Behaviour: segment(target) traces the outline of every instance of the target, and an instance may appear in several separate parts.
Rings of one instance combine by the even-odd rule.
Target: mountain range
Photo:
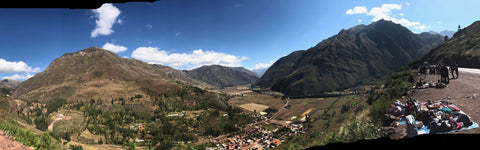
[[[178,70],[171,67],[155,64],[149,64],[135,59],[123,58],[112,52],[96,47],[92,47],[73,53],[68,53],[54,60],[44,71],[21,83],[12,93],[14,97],[25,99],[49,100],[55,98],[78,99],[125,97],[137,94],[155,94],[178,90],[185,85],[192,85],[208,89],[215,89],[233,86],[252,84],[261,88],[281,92],[288,96],[300,97],[305,96],[317,96],[329,91],[340,90],[360,85],[378,83],[388,75],[422,56],[431,49],[443,43],[443,36],[426,32],[419,34],[415,34],[401,25],[385,20],[380,20],[369,25],[358,25],[346,30],[341,30],[338,34],[331,37],[306,50],[299,50],[279,59],[259,78],[251,71],[241,67],[226,67],[217,65],[205,66],[190,70]],[[457,33],[447,43],[456,39],[471,29],[466,28],[464,32]]]
[[[222,66],[207,66],[188,71],[182,71],[166,66],[155,64],[149,64],[135,59],[123,58],[107,50],[95,47],[91,47],[74,53],[68,53],[54,60],[44,71],[39,73],[18,85],[15,89],[12,94],[16,98],[27,100],[33,100],[46,101],[58,98],[62,98],[70,100],[89,99],[93,98],[107,99],[121,97],[129,97],[139,94],[145,95],[152,94],[160,94],[168,92],[175,92],[181,89],[185,85],[193,85],[208,88],[222,88],[226,86],[235,86],[253,83],[257,78],[249,73],[243,72],[247,69],[235,69],[240,71],[231,68]]]
[[[19,85],[22,81],[20,81],[9,79],[4,79],[0,81],[0,87],[10,88],[14,88]]]
[[[254,73],[242,67],[237,67],[231,68],[218,65],[212,65],[210,66],[205,66],[188,71],[183,71],[186,73],[192,78],[205,82],[210,85],[217,87],[223,88],[224,87],[228,87],[240,85],[246,85],[255,82],[258,78]]]
[[[444,37],[444,36],[448,36],[449,38],[453,37],[453,36],[456,32],[457,31],[443,30],[445,31],[437,32],[433,31],[429,31],[428,33],[433,34],[438,34]]]
[[[457,32],[448,40],[443,44],[433,49],[423,56],[414,62],[411,63],[411,65],[419,65],[426,61],[432,64],[445,64],[449,65],[456,64],[461,67],[472,68],[480,68],[480,21],[476,21],[469,26]]]
[[[355,26],[347,30],[341,30],[338,34],[331,37],[306,50],[302,50],[296,51],[276,61],[254,85],[261,88],[281,92],[289,96],[297,97],[321,95],[323,92],[343,89],[359,85],[375,83],[382,79],[393,72],[422,56],[432,48],[442,43],[443,37],[439,35],[433,35],[429,33],[415,34],[406,28],[398,24],[388,21],[382,19],[369,25],[361,25]]]

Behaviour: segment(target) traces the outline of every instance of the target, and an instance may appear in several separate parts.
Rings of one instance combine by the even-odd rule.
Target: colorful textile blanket
[[[432,134],[443,134],[456,132],[466,130],[474,129],[479,127],[479,125],[472,120],[472,125],[468,126],[469,127],[464,127],[445,132],[438,132]],[[424,125],[424,127],[417,130],[418,135],[426,134],[430,134],[430,130],[428,126],[426,125]],[[403,117],[401,117],[399,124],[402,125],[407,123],[405,116]],[[463,112],[463,111],[459,109],[458,113],[464,114],[465,115],[471,120],[470,116],[468,116],[469,115]],[[452,104],[450,104],[456,107],[457,109],[459,108]],[[417,119],[416,121],[418,121]]]

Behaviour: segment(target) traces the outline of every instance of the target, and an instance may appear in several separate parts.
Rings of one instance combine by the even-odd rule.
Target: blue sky
[[[0,9],[0,78],[24,80],[46,69],[50,62],[66,53],[71,53],[93,46],[108,49],[123,57],[138,59],[146,62],[166,65],[183,70],[195,68],[204,65],[218,64],[228,66],[242,66],[248,69],[261,69],[269,66],[278,59],[294,51],[307,49],[327,38],[336,34],[342,29],[347,29],[359,24],[367,24],[380,19],[390,20],[403,25],[416,33],[432,31],[457,30],[458,25],[467,26],[480,18],[476,12],[480,2],[472,0],[461,1],[395,0],[378,1],[374,0],[351,0],[333,1],[311,0],[283,0],[279,1],[267,0],[164,0],[151,3],[145,2],[105,4],[99,9]]]

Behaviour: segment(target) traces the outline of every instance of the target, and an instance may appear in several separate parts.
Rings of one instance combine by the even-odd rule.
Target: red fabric
[[[405,116],[409,115],[409,113],[410,115],[413,109],[413,106],[408,104],[408,102],[405,107]]]
[[[453,105],[448,105],[448,108],[452,110],[453,111],[457,112],[461,110],[460,109]]]

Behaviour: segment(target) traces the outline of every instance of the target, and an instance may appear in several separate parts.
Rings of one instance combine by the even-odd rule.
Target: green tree
[[[80,145],[70,145],[70,150],[83,150],[83,147]]]
[[[174,133],[173,130],[174,129],[172,124],[167,121],[165,123],[164,121],[163,132],[165,134],[172,135]]]
[[[40,130],[45,131],[48,129],[48,125],[47,120],[45,116],[46,115],[41,115],[41,116],[35,119],[34,122],[36,126],[36,128]]]
[[[47,115],[58,110],[60,107],[67,103],[67,100],[62,98],[58,98],[52,101],[48,101],[46,105],[47,110],[46,115]]]
[[[350,106],[345,104],[343,104],[341,108],[341,113],[344,113],[350,110]]]
[[[210,116],[214,117],[218,117],[220,115],[219,111],[215,109],[216,110],[213,110],[210,115]]]

